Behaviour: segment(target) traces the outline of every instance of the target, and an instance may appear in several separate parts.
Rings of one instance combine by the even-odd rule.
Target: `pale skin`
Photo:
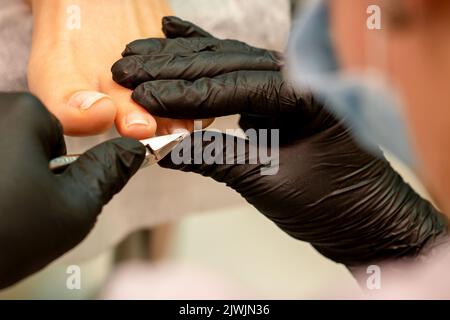
[[[65,134],[75,136],[85,136],[99,134],[111,128],[114,124],[121,135],[138,139],[143,139],[159,134],[167,134],[179,129],[193,130],[193,120],[170,120],[153,117],[131,99],[131,91],[118,85],[113,81],[110,69],[113,63],[118,60],[127,43],[137,39],[153,37],[163,37],[161,30],[161,17],[173,14],[166,0],[31,0],[34,23],[33,28],[33,41],[28,74],[30,91],[39,97],[51,112],[55,114],[63,124]],[[80,29],[67,28],[69,14],[67,10],[72,4],[80,7]]]
[[[389,83],[397,89],[403,99],[405,110],[405,116],[419,163],[418,170],[443,212],[450,214],[450,94],[449,86],[450,72],[450,1],[440,0],[366,0],[359,1],[348,0],[330,0],[331,29],[334,37],[335,47],[342,65],[345,69],[360,70],[376,65],[376,60],[368,60],[368,51],[377,50],[376,42],[383,36],[386,44],[384,51],[386,62],[381,69]],[[366,28],[367,6],[376,4],[382,8],[382,30],[371,31]],[[394,17],[400,17],[401,21]]]

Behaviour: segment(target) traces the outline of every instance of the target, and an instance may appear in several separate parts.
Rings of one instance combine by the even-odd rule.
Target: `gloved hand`
[[[176,164],[170,156],[159,164],[169,168],[198,173],[224,183],[238,192],[250,203],[287,233],[297,239],[309,242],[321,253],[331,259],[351,267],[403,257],[413,257],[424,252],[423,248],[436,244],[447,233],[447,221],[431,204],[417,195],[390,166],[380,153],[377,157],[364,151],[354,141],[346,128],[317,101],[311,94],[297,91],[283,78],[281,54],[251,47],[238,41],[216,39],[196,26],[173,17],[163,19],[163,30],[169,39],[152,39],[135,41],[127,46],[123,58],[113,66],[114,77],[119,83],[135,89],[132,97],[154,115],[176,118],[202,118],[228,115],[237,113],[241,114],[240,124],[244,129],[253,128],[280,129],[279,172],[275,175],[261,175],[261,170],[267,163],[241,164]],[[227,141],[217,153],[226,158],[229,151],[236,151],[236,139]],[[188,150],[192,155],[203,151],[214,142],[202,141],[203,149],[197,147],[193,141]],[[258,146],[249,144],[245,155],[249,157]]]
[[[117,139],[101,144],[83,155],[60,175],[53,174],[49,168],[49,161],[65,153],[65,147],[62,127],[37,99],[28,94],[12,93],[0,93],[0,147],[2,153],[0,163],[0,289],[8,286],[40,269],[78,244],[92,229],[102,208],[127,182],[138,169],[145,156],[145,147],[137,141],[129,139]]]

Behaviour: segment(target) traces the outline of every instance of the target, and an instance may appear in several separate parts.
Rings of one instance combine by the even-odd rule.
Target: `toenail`
[[[128,114],[126,118],[126,125],[127,127],[136,126],[149,126],[150,124],[150,122],[147,117],[146,117],[140,113],[136,112],[134,112],[129,114]]]
[[[185,128],[173,128],[170,130],[171,134],[188,134],[191,132]]]
[[[97,92],[93,91],[80,91],[73,95],[70,99],[68,103],[69,106],[72,107],[78,108],[82,111],[88,110],[88,109],[92,107],[95,103],[104,98],[110,98],[109,96],[102,93]]]

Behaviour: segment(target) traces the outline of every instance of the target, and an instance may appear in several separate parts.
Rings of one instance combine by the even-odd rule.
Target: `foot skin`
[[[193,130],[193,121],[158,119],[150,115],[131,99],[131,91],[118,85],[113,81],[110,69],[113,63],[118,60],[127,43],[139,38],[161,37],[161,18],[171,13],[165,0],[113,0],[103,1],[81,0],[31,0],[34,21],[33,42],[29,65],[29,87],[60,120],[64,127],[65,134],[75,136],[95,135],[108,130],[115,123],[118,132],[123,136],[139,139],[143,139],[159,134],[168,134],[177,129]]]

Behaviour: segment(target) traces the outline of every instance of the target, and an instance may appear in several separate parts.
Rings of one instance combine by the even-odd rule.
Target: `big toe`
[[[87,83],[80,81],[76,81],[77,76],[72,76],[70,81],[66,81],[49,77],[43,77],[38,81],[30,80],[30,91],[39,97],[49,110],[59,119],[63,126],[65,135],[78,136],[83,136],[99,134],[107,130],[113,126],[117,108],[113,100],[108,96],[100,92]]]
[[[63,125],[66,134],[78,136],[99,134],[107,130],[113,126],[116,113],[116,106],[113,100],[107,95],[97,91],[81,90],[71,94],[69,98],[60,105],[60,107],[55,109],[55,115],[59,118]]]

